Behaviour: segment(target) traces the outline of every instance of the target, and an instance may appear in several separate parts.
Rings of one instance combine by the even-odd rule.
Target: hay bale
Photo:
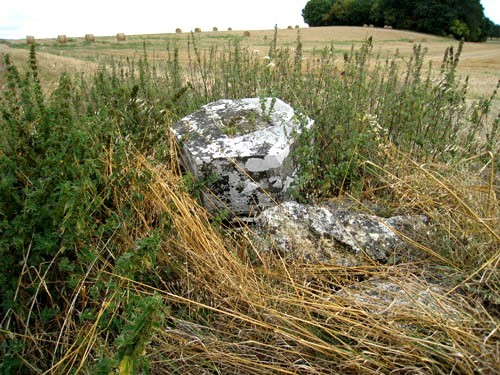
[[[197,28],[199,27],[195,28],[195,33],[201,33],[201,28]]]
[[[176,28],[175,32],[178,33],[182,33],[182,29],[180,28]]]
[[[67,39],[66,35],[58,35],[57,38],[57,42],[62,44],[67,43]]]
[[[213,32],[217,32],[218,30],[218,28],[217,27],[213,27],[212,30]]]
[[[92,34],[85,34],[85,41],[88,42],[95,42],[95,36]]]
[[[35,37],[30,35],[28,35],[27,37],[26,35],[26,40],[27,44],[34,44],[35,42]]]
[[[232,28],[230,27],[229,26],[227,30],[229,31],[232,31]]]
[[[123,33],[117,33],[116,37],[117,41],[125,41],[126,39],[126,35]]]
[[[250,32],[249,31],[245,31],[243,35],[245,37],[250,37]]]
[[[368,28],[368,24],[363,24],[363,28]]]
[[[370,23],[369,28],[374,28],[374,26],[375,25],[371,24]]]
[[[300,29],[300,26],[299,25],[295,25],[295,29]]]
[[[290,24],[287,28],[287,30],[292,30],[293,28]]]

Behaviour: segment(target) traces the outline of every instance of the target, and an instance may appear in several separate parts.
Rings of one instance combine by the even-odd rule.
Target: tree
[[[431,0],[417,0],[412,11],[412,17],[415,21],[414,27],[410,29],[415,31],[428,33],[438,35],[449,35],[452,22],[455,20],[464,23],[457,19],[458,15],[455,7],[451,5],[450,0],[441,1]]]
[[[310,26],[325,26],[330,25],[328,18],[329,13],[332,6],[335,2],[335,0],[309,0],[302,11],[302,15],[305,23],[306,23]]]
[[[306,5],[302,13],[305,22],[312,26],[337,25],[360,25],[370,23],[380,26],[390,25],[396,28],[447,36],[452,35],[456,38],[474,42],[483,41],[498,31],[494,24],[484,16],[484,12],[479,0],[310,0]]]
[[[487,37],[496,38],[500,38],[500,25],[498,25],[491,21],[490,19],[486,18],[484,22],[484,29],[487,36]]]
[[[454,0],[454,5],[457,10],[458,15],[458,19],[466,23],[470,31],[469,36],[464,40],[469,41],[477,42],[486,40],[488,36],[483,28],[486,24],[486,19],[483,8],[479,0],[470,0],[466,1],[460,0]]]
[[[330,10],[328,19],[331,25],[362,25],[368,22],[373,1],[374,0],[337,0],[332,6]]]
[[[461,21],[457,19],[454,19],[451,24],[450,30],[453,35],[458,39],[464,39],[464,40],[468,39],[470,35],[470,31],[469,28],[466,23]]]

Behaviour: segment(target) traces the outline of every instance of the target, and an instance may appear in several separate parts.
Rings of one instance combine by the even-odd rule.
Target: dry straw
[[[117,41],[125,41],[126,39],[126,35],[123,33],[117,33],[116,37]]]
[[[249,31],[245,31],[243,35],[245,36],[243,37],[250,37],[250,32]]]
[[[175,32],[178,33],[182,33],[182,29],[180,28],[176,28]]]
[[[63,43],[67,43],[67,39],[66,35],[58,35],[57,39],[58,43],[65,44]]]
[[[201,28],[197,27],[196,29],[195,27],[195,32],[197,33],[201,33]]]
[[[92,34],[86,34],[85,37],[85,41],[88,42],[95,42],[95,36]]]
[[[35,42],[35,37],[30,35],[26,36],[26,43],[29,44],[34,44]]]
[[[465,297],[454,294],[445,296],[423,278],[419,278],[405,266],[362,266],[351,269],[329,265],[286,262],[261,250],[248,239],[249,229],[245,229],[236,240],[213,229],[206,213],[195,200],[179,188],[178,178],[169,172],[151,166],[147,160],[139,156],[134,167],[149,171],[155,178],[144,198],[153,211],[167,213],[177,234],[167,251],[185,261],[186,271],[175,284],[160,292],[166,305],[184,305],[192,316],[207,314],[211,321],[207,323],[170,315],[173,328],[158,331],[155,340],[162,355],[167,357],[170,365],[194,368],[201,363],[216,363],[219,372],[249,374],[286,373],[444,373],[453,368],[459,373],[470,373],[479,365],[492,371],[494,342],[485,339],[491,319],[481,310],[475,310]],[[386,285],[398,286],[397,291],[387,293],[389,302],[404,296],[409,303],[394,306],[376,295],[365,294],[352,279],[387,279]],[[147,286],[122,278],[121,282],[129,282],[133,290],[151,293]],[[343,293],[336,293],[334,288],[340,288]],[[252,257],[258,266],[252,266]]]
[[[217,27],[213,27],[212,31],[217,32],[218,30],[218,28]]]

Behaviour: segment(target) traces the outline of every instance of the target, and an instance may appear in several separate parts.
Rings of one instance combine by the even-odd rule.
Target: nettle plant
[[[431,65],[424,71],[423,62],[426,50],[418,45],[414,46],[413,55],[403,63],[374,56],[372,42],[369,38],[360,49],[344,54],[342,64],[336,63],[334,49],[325,49],[321,54],[318,63],[308,66],[302,80],[295,88],[294,96],[300,108],[316,121],[312,129],[303,131],[299,138],[296,156],[301,172],[299,176],[299,190],[313,196],[337,194],[343,191],[361,191],[365,177],[370,176],[365,161],[369,160],[384,165],[384,148],[392,145],[411,158],[424,162],[452,162],[498,148],[491,136],[480,138],[479,133],[494,134],[498,121],[491,121],[491,103],[496,94],[473,105],[468,105],[466,99],[468,79],[459,80],[456,70],[462,48],[462,43],[455,54],[451,46],[446,52],[440,70],[436,75]]]
[[[138,73],[127,77],[114,72],[99,71],[93,78],[73,78],[64,73],[52,92],[42,89],[34,47],[32,45],[28,69],[23,78],[7,54],[4,59],[7,83],[0,97],[0,237],[0,311],[2,329],[17,331],[25,324],[34,324],[40,332],[58,332],[68,328],[61,313],[75,309],[85,316],[95,317],[100,307],[102,296],[118,285],[100,280],[87,290],[82,280],[90,276],[99,280],[101,276],[91,270],[102,261],[111,272],[116,265],[116,270],[143,281],[155,278],[144,265],[155,264],[158,245],[168,233],[168,217],[148,213],[149,224],[138,210],[144,202],[144,192],[151,181],[152,176],[131,164],[132,156],[137,153],[158,161],[167,162],[166,156],[170,156],[169,143],[163,127],[168,115],[164,108],[175,100],[170,91],[165,98],[159,95],[149,71],[143,61]],[[2,371],[10,372],[24,365],[14,353],[20,350],[30,350],[23,340],[15,339],[1,343],[0,351],[10,360],[0,363]],[[119,335],[122,324],[114,315],[104,315],[103,323],[111,326],[111,336]],[[85,306],[73,303],[75,290],[86,290]],[[42,355],[40,362],[48,359]],[[49,363],[40,363],[45,368]],[[58,337],[52,337],[54,344]],[[155,104],[167,103],[160,107]]]

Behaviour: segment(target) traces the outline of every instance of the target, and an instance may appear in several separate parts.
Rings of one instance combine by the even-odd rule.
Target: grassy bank
[[[498,114],[490,111],[494,94],[473,102],[467,101],[467,82],[456,75],[461,50],[448,49],[437,72],[426,68],[424,51],[417,44],[404,62],[378,57],[371,38],[339,55],[329,47],[319,50],[315,59],[303,60],[302,41],[296,38],[293,50],[279,47],[276,35],[267,39],[266,60],[233,40],[221,47],[202,49],[195,38],[186,41],[186,59],[180,59],[179,47],[169,46],[163,59],[151,59],[146,50],[137,58],[101,65],[95,74],[61,75],[54,89],[47,89],[39,71],[36,52],[32,48],[26,73],[20,73],[6,56],[0,108],[0,159],[1,171],[0,198],[1,372],[6,373],[133,373],[137,372],[202,373],[438,373],[494,372],[498,365],[499,284],[498,181],[496,167],[498,150]],[[210,217],[195,199],[200,183],[180,175],[176,149],[168,130],[173,123],[204,104],[220,98],[263,97],[279,97],[316,121],[314,129],[301,135],[294,155],[300,172],[295,189],[296,199],[309,202],[349,197],[363,204],[377,202],[388,214],[424,213],[432,220],[427,234],[408,239],[420,252],[419,262],[346,268],[288,260],[259,249],[246,230],[234,232],[215,217]],[[413,307],[380,314],[372,300],[352,300],[358,281],[384,277],[402,286],[417,285],[432,291],[435,284],[445,289],[443,294],[430,294],[441,310],[415,298]],[[444,306],[458,306],[453,312]]]

